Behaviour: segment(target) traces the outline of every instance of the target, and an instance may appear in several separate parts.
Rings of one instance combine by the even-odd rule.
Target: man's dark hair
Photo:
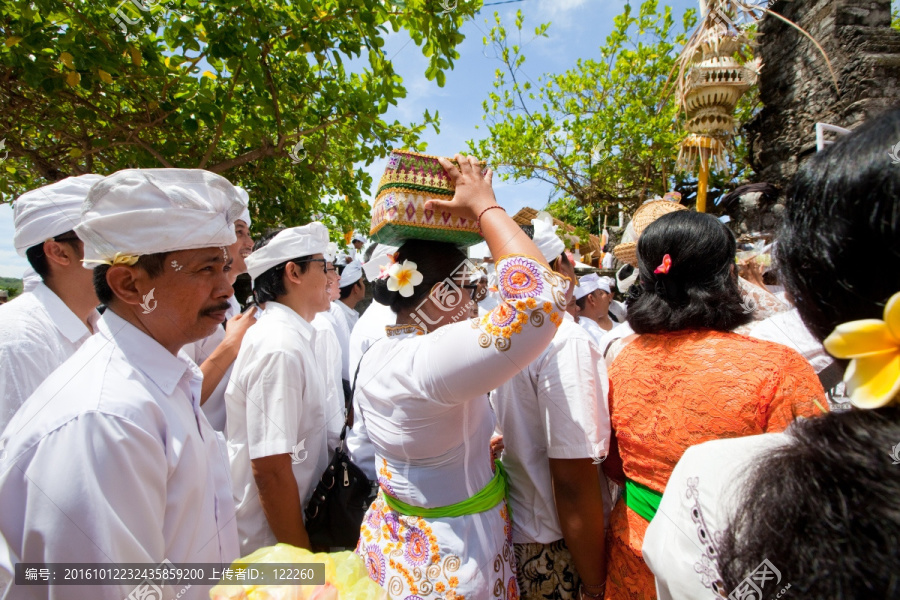
[[[348,298],[355,288],[360,284],[364,285],[364,279],[361,279],[353,283],[343,287],[339,289],[340,295],[341,300]]]
[[[256,278],[253,283],[254,294],[257,302],[262,303],[274,301],[288,293],[284,284],[284,270],[288,262],[293,262],[298,265],[301,273],[306,273],[310,265],[310,262],[300,262],[304,257],[298,257],[283,262],[269,269]],[[283,228],[271,232],[261,238],[254,246],[254,252],[264,247],[279,233],[283,230]]]
[[[95,292],[100,303],[107,306],[114,300],[115,296],[106,279],[106,275],[111,265],[99,264],[93,270],[93,284]],[[142,268],[152,280],[161,275],[162,275],[169,252],[164,252],[140,256],[134,266]]]
[[[718,560],[719,570],[727,590],[732,590],[767,558],[782,574],[782,583],[791,583],[791,597],[846,600],[900,597],[900,477],[890,453],[900,441],[900,407],[893,406],[872,410],[851,410],[795,422],[787,434],[789,442],[756,459],[741,487],[740,504],[724,533]]]
[[[579,298],[575,300],[576,305],[577,305],[580,310],[584,310],[586,303],[586,301],[587,297],[591,294],[586,294],[586,295]]]
[[[776,257],[782,282],[811,332],[820,339],[827,337],[837,325],[849,321],[872,318],[881,319],[886,301],[900,289],[900,166],[892,163],[888,150],[900,140],[900,110],[893,110],[864,124],[803,164],[788,190],[783,221],[776,248]]]
[[[417,269],[423,276],[423,281],[414,287],[413,294],[408,297],[402,297],[398,291],[390,291],[387,287],[388,278],[380,279],[374,283],[373,294],[376,301],[389,307],[398,315],[411,312],[416,309],[429,293],[434,285],[450,277],[467,259],[466,254],[457,246],[451,243],[413,239],[405,241],[398,251],[397,262],[402,264],[406,259],[416,263]]]
[[[733,271],[736,248],[735,238],[728,228],[712,215],[686,211],[677,211],[661,216],[644,230],[638,241],[639,278],[629,291],[628,321],[636,333],[643,334],[706,328],[722,331],[729,331],[750,321],[752,316],[744,310],[736,276]],[[671,257],[671,267],[667,273],[654,273],[667,254]]]
[[[44,251],[44,241],[26,249],[26,257],[33,270],[44,280],[50,273],[50,268],[48,259]],[[68,243],[73,249],[77,251],[80,240],[72,229],[51,238],[58,243]],[[79,252],[83,257],[83,253]]]

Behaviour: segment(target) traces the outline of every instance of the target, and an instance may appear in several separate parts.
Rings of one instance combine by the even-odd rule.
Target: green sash
[[[626,478],[625,487],[623,494],[623,498],[627,507],[649,522],[651,522],[657,511],[662,498],[662,494],[642,484],[636,482],[630,479]]]
[[[484,512],[494,507],[507,497],[508,486],[507,475],[500,460],[495,460],[496,470],[494,475],[485,487],[473,496],[455,504],[440,507],[428,508],[413,506],[382,492],[383,501],[394,511],[407,516],[416,516],[426,518],[456,517]]]

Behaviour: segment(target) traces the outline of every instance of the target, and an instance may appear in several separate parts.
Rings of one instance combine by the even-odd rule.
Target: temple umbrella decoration
[[[687,114],[686,128],[690,134],[681,142],[676,168],[691,172],[699,161],[697,210],[705,213],[710,162],[714,168],[725,170],[726,166],[726,144],[737,131],[738,124],[732,115],[740,98],[756,81],[762,65],[758,59],[752,59],[753,43],[746,32],[766,14],[782,21],[798,31],[813,43],[824,59],[838,94],[840,90],[831,62],[821,45],[806,31],[793,22],[769,8],[767,0],[699,0],[702,22],[689,40],[678,59],[678,97]]]
[[[686,46],[679,59],[679,99],[687,114],[686,128],[689,133],[681,143],[676,168],[685,171],[692,171],[699,161],[697,211],[705,212],[710,167],[722,170],[726,168],[726,149],[728,140],[737,132],[738,124],[732,114],[740,98],[757,80],[760,65],[758,59],[746,60],[752,53],[752,45],[745,29],[734,24],[737,19],[753,21],[758,17],[753,11],[737,7],[727,0],[722,0],[711,5],[705,15],[703,21]],[[744,65],[737,61],[736,55],[745,60]]]

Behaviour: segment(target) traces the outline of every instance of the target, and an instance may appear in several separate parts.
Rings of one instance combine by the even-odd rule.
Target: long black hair
[[[900,155],[900,110],[893,110],[866,123],[802,165],[788,191],[783,223],[779,233],[776,256],[784,286],[811,332],[820,339],[827,337],[836,326],[844,322],[869,318],[881,319],[886,301],[900,290],[900,166],[890,155]]]
[[[705,328],[727,331],[750,321],[751,317],[742,305],[742,299],[733,269],[736,251],[736,243],[733,235],[718,219],[708,214],[684,211],[676,211],[660,217],[644,230],[638,241],[639,280],[630,288],[627,320],[635,332],[643,334]],[[667,254],[672,261],[668,273],[655,273]]]

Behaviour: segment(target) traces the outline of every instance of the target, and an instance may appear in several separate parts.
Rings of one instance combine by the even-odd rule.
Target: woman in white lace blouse
[[[492,460],[489,442],[494,423],[487,394],[537,358],[553,337],[565,309],[566,282],[550,269],[535,245],[497,205],[491,187],[491,172],[483,175],[475,158],[456,156],[460,166],[441,160],[457,187],[452,202],[433,201],[433,209],[450,210],[478,222],[497,265],[501,295],[505,301],[482,319],[467,320],[472,284],[467,256],[452,244],[409,239],[399,250],[390,277],[376,283],[376,298],[397,312],[397,325],[388,327],[388,337],[373,345],[361,360],[355,398],[375,451],[380,493],[365,517],[357,551],[365,560],[371,577],[396,598],[517,598],[518,594],[510,532],[510,517],[505,498],[505,476]]]

